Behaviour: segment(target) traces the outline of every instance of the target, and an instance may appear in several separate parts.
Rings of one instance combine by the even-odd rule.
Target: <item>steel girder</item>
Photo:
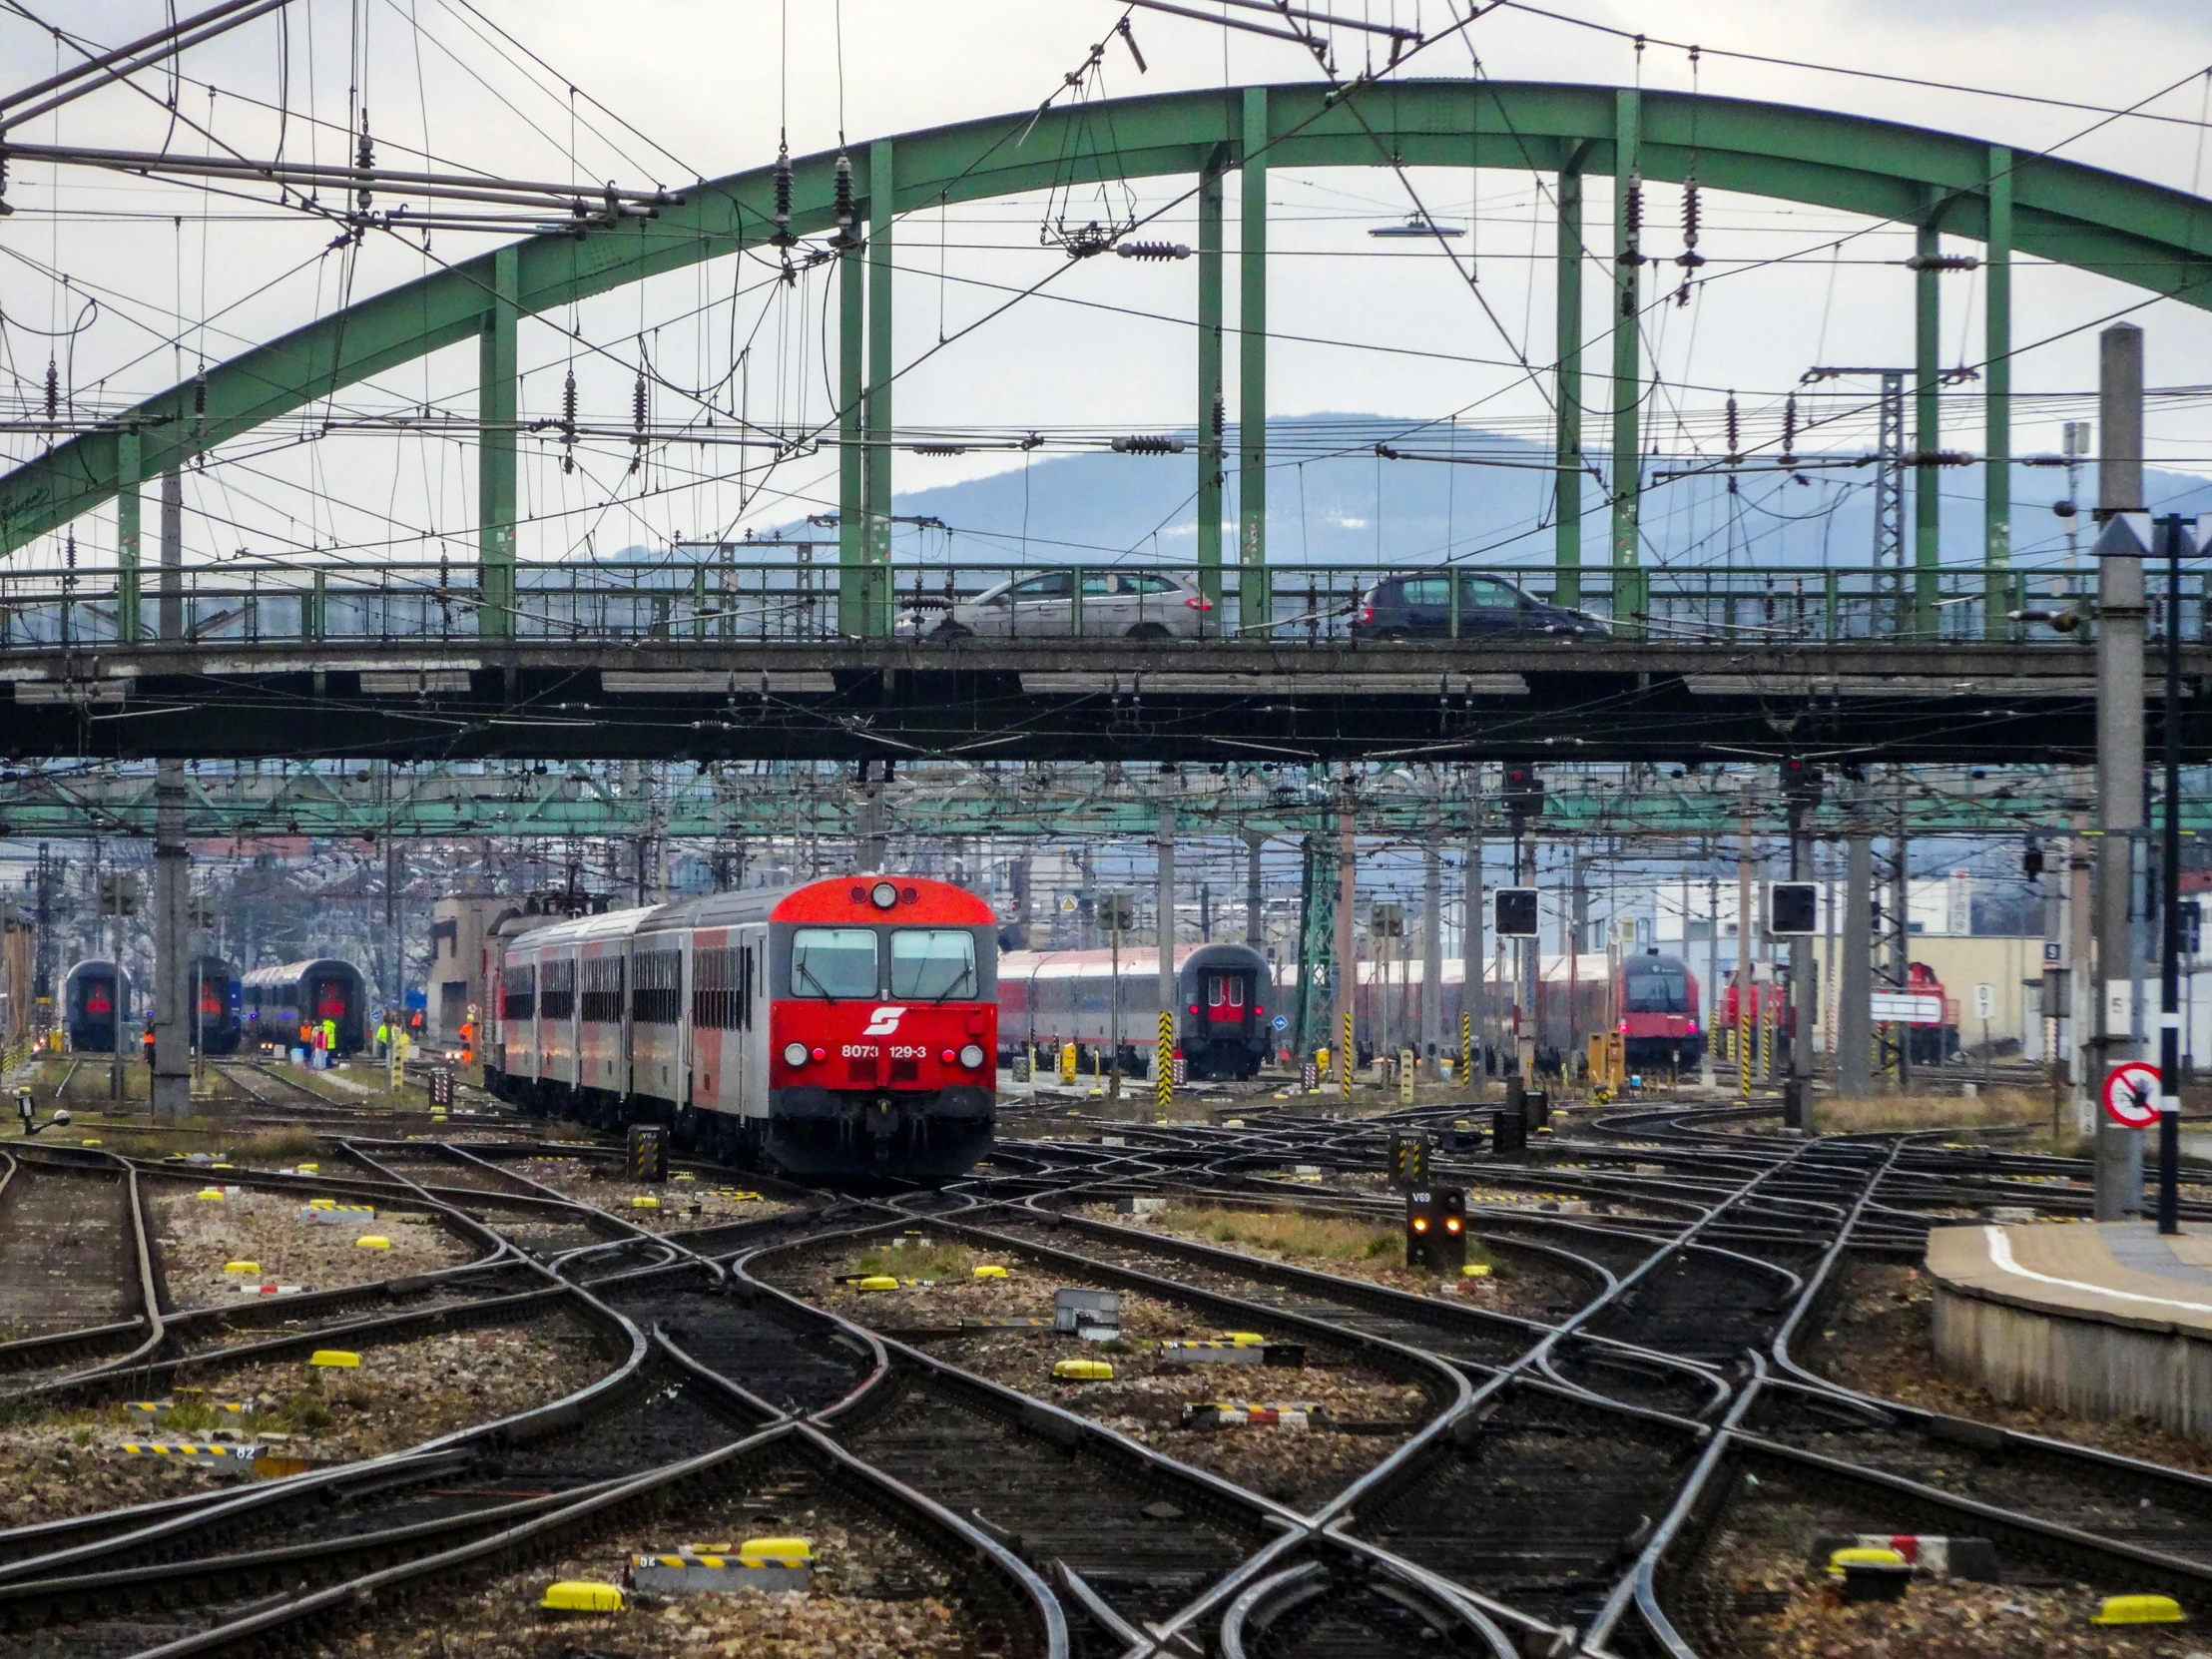
[[[207,371],[205,411],[195,411],[190,381],[145,400],[109,428],[76,437],[0,478],[0,548],[13,549],[112,497],[131,449],[134,479],[153,477],[311,400],[480,333],[507,296],[526,315],[767,242],[773,231],[773,171],[765,166],[697,185],[658,218],[586,234],[537,236],[357,302]],[[1693,167],[1705,186],[1921,225],[1938,213],[1944,234],[1979,240],[1989,233],[1992,170],[2009,189],[2013,249],[2204,306],[2212,297],[2212,219],[2195,196],[2074,162],[2002,151],[1974,139],[1855,116],[1744,100],[1643,92],[1637,169],[1646,181],[1678,181]],[[1612,87],[1457,81],[1377,82],[1343,100],[1316,84],[1266,88],[1267,163],[1276,168],[1355,167],[1387,163],[1602,172],[1613,168],[1619,94]],[[1190,175],[1248,149],[1246,88],[1226,88],[1000,116],[898,136],[894,210],[902,212],[1112,178]],[[831,228],[834,154],[826,152],[794,163],[793,230],[809,236]],[[867,195],[868,146],[852,151],[857,191]]]
[[[770,772],[679,764],[650,768],[627,783],[599,769],[521,763],[479,766],[294,765],[255,769],[200,765],[187,777],[187,830],[196,838],[304,836],[850,836],[857,831],[857,796],[837,769],[803,767]],[[884,791],[884,817],[894,836],[1157,837],[1162,808],[1173,808],[1178,833],[1331,837],[1342,797],[1341,775],[1301,768],[1121,772],[1112,768],[985,769],[928,763],[902,771]],[[1550,837],[1698,838],[1735,836],[1747,821],[1743,786],[1757,771],[1630,778],[1621,768],[1552,769],[1540,830]],[[2064,770],[1912,769],[1908,818],[1913,836],[2062,834],[2086,804]],[[18,771],[0,775],[0,835],[21,839],[151,834],[156,806],[153,765]],[[1463,840],[1471,829],[1469,801],[1455,769],[1360,768],[1355,810],[1362,835],[1418,841],[1432,834]],[[1754,790],[1748,811],[1753,832],[1773,836],[1787,830],[1782,803],[1772,789]],[[1818,834],[1842,833],[1851,820],[1848,803],[1833,798],[1808,819]],[[2195,832],[2212,830],[2212,795],[2196,787],[2185,792],[2185,815]],[[1478,804],[1483,834],[1510,833],[1494,791]]]

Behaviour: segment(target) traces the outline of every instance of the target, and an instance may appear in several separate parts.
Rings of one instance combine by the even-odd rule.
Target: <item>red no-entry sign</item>
[[[2102,1098],[2105,1112],[2112,1121],[2130,1129],[2146,1129],[2157,1121],[2158,1114],[2157,1101],[2161,1092],[2161,1075],[2158,1068],[2144,1061],[2130,1060],[2110,1068],[2103,1085]]]

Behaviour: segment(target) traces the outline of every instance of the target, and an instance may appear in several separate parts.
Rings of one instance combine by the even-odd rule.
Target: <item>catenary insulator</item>
[[[1146,455],[1178,454],[1184,452],[1186,445],[1182,438],[1162,435],[1131,435],[1112,438],[1111,447],[1115,453]]]
[[[566,375],[563,396],[562,435],[564,447],[563,473],[574,473],[573,447],[576,435],[577,411],[577,388],[572,367]]]
[[[774,217],[777,228],[773,241],[776,246],[789,248],[795,240],[791,234],[793,178],[787,144],[780,143],[774,178]]]
[[[1145,261],[1177,261],[1189,258],[1192,250],[1187,246],[1179,244],[1139,242],[1122,242],[1114,248],[1118,258]]]
[[[855,212],[851,165],[847,155],[840,153],[835,162],[834,210],[838,239],[842,242],[850,242],[855,221]]]
[[[1793,464],[1795,459],[1794,449],[1798,418],[1795,394],[1791,393],[1786,399],[1784,415],[1780,459],[1784,465]]]
[[[1732,465],[1741,459],[1739,409],[1736,396],[1732,390],[1728,396],[1725,409],[1727,459]]]
[[[1970,272],[1978,269],[1980,262],[1978,258],[1970,255],[1946,255],[1925,256],[1915,255],[1904,262],[1908,270],[1934,272],[1941,274]]]
[[[1213,435],[1218,440],[1224,437],[1226,429],[1226,417],[1225,396],[1218,388],[1213,399],[1212,414]]]
[[[58,420],[59,402],[59,389],[58,366],[55,358],[50,356],[45,375],[44,405],[46,418],[49,423]]]

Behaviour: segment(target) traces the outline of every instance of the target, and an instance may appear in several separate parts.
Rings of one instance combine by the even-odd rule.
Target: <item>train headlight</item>
[[[783,1054],[787,1066],[798,1067],[805,1065],[809,1058],[809,1050],[804,1043],[795,1041],[787,1044]]]
[[[877,908],[887,910],[894,907],[898,900],[898,889],[892,881],[882,880],[873,884],[869,894],[870,900]]]
[[[971,1042],[963,1046],[959,1052],[959,1063],[964,1067],[971,1069],[979,1068],[984,1064],[985,1054],[980,1045]]]

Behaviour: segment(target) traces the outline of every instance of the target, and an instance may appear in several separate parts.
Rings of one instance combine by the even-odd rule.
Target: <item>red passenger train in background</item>
[[[752,889],[535,925],[517,917],[496,938],[485,1080],[494,1093],[538,1112],[564,1112],[604,1128],[661,1122],[683,1148],[804,1178],[886,1177],[933,1182],[959,1175],[988,1150],[994,1125],[997,1040],[995,916],[983,898],[941,880],[869,874],[828,879],[789,889]]]

